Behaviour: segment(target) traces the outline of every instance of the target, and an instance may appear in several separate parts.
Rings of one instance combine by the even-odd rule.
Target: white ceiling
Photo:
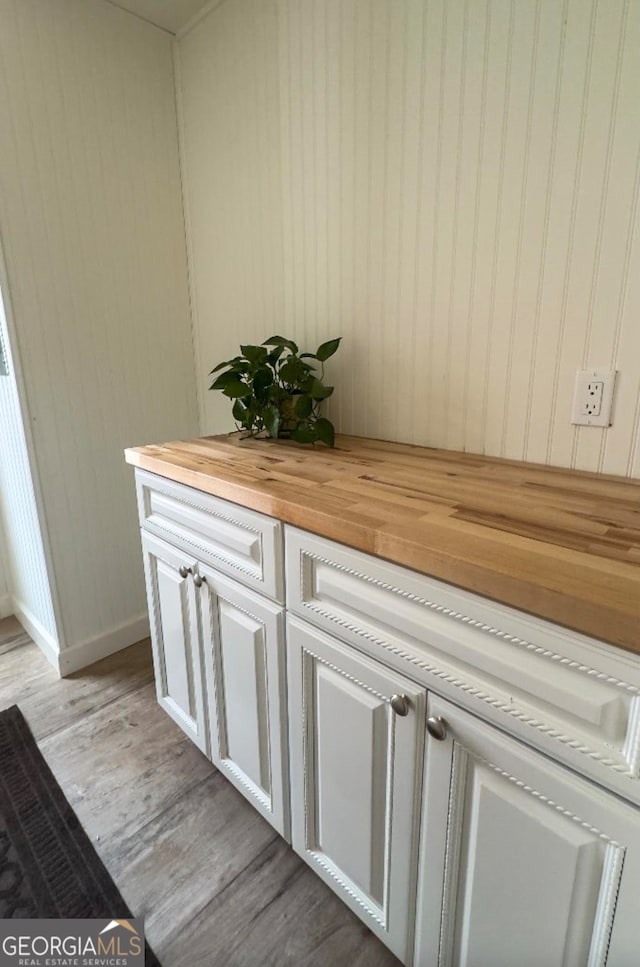
[[[208,0],[108,0],[115,5],[123,8],[160,27],[171,32],[176,33],[181,28],[201,9],[208,4]]]

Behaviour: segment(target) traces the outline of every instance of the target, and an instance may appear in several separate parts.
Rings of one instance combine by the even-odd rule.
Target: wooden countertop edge
[[[633,598],[634,588],[640,602],[640,569],[623,566],[616,579],[627,586],[619,596],[619,606],[603,605],[598,570],[594,568],[592,581],[582,576],[578,589],[572,590],[567,586],[565,567],[559,574],[547,573],[544,586],[539,580],[527,580],[509,573],[508,569],[464,559],[441,548],[431,548],[380,526],[368,526],[350,521],[348,546],[417,571],[620,647],[629,652],[640,653],[639,609]],[[304,499],[280,498],[266,486],[239,482],[237,468],[230,470],[225,480],[224,469],[216,468],[216,475],[184,467],[167,453],[163,456],[142,452],[147,448],[130,448],[125,451],[126,461],[133,466],[174,480],[219,498],[228,500],[345,545],[344,525],[340,518],[305,503]],[[534,554],[540,542],[529,538],[520,538],[520,542]],[[578,551],[570,551],[578,566],[587,556]],[[629,605],[628,614],[624,605],[625,599]],[[585,563],[594,564],[592,557]]]

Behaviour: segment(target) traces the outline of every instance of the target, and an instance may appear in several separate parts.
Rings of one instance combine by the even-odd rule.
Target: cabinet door
[[[283,609],[201,563],[198,572],[203,581],[200,594],[211,742],[211,757],[215,764],[285,838],[289,836],[288,782],[286,720],[286,689]]]
[[[206,755],[208,748],[208,741],[203,690],[203,679],[196,596],[192,575],[196,561],[150,534],[142,533],[142,542],[151,629],[157,697],[161,706]]]
[[[287,633],[292,804],[292,840],[294,848],[398,957],[406,961],[410,954],[414,910],[416,857],[426,694],[423,688],[293,617],[288,619]],[[400,714],[392,710],[393,697]]]
[[[637,899],[640,894],[639,864],[640,824],[637,810],[443,700],[429,696],[429,715],[444,719],[448,728],[445,740],[427,739],[419,893],[416,932],[416,965],[465,967],[578,967],[628,967],[637,962]]]

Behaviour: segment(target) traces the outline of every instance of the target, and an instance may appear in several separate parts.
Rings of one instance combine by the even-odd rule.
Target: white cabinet
[[[284,612],[282,607],[270,602],[204,565],[199,563],[200,597],[210,725],[212,761],[274,826],[281,834],[286,835],[288,828],[288,794],[284,633]]]
[[[640,805],[640,662],[637,657],[587,637],[331,541],[288,527],[286,531],[287,609],[317,627],[424,684],[430,690],[452,700],[541,751]]]
[[[289,716],[291,742],[292,846],[401,959],[408,960],[411,950],[426,700],[425,689],[341,644],[292,617],[288,622]]]
[[[637,961],[634,930],[640,891],[640,812],[585,775],[638,802],[639,711],[640,681],[637,661],[609,647],[294,528],[286,528],[287,604],[289,633],[293,844],[404,962],[419,967],[596,967],[629,967]],[[384,814],[392,834],[388,871],[392,871],[400,841],[403,875],[390,873],[383,907],[367,882],[376,856],[369,817],[376,814],[375,747],[373,726],[363,709],[384,708],[392,684],[375,686],[380,701],[344,676],[372,685],[358,668],[376,668],[381,677],[396,675],[428,695],[429,725],[436,736],[446,720],[445,738],[426,736],[418,851],[405,850],[417,795],[411,767],[393,762],[404,790],[402,823],[407,839],[397,833],[393,808]],[[318,812],[330,815],[337,832],[328,858]],[[316,748],[326,742],[332,736],[331,769],[318,764]],[[392,903],[418,874],[418,887],[406,906]],[[355,890],[351,870],[364,870]],[[340,793],[343,782],[348,792],[346,805]],[[547,756],[574,767],[572,772]]]
[[[420,857],[421,868],[416,930],[416,964],[425,967],[582,967],[608,964],[612,967],[630,967],[636,960],[638,901],[640,894],[640,817],[635,809],[433,694],[429,699],[429,713],[447,732],[443,741],[428,737]]]
[[[286,588],[280,522],[148,473],[138,473],[138,494],[159,703],[285,838],[291,828],[293,848],[405,964],[425,967],[631,967],[638,962],[637,920],[640,884],[640,662],[618,649],[298,529],[286,527]]]
[[[286,661],[284,643],[284,608],[251,588],[280,595],[282,581],[280,524],[146,473],[138,475],[138,494],[158,701],[179,726],[284,837],[289,838],[289,794],[286,707]]]
[[[157,698],[160,705],[206,755],[208,748],[208,734],[203,686],[202,658],[195,590],[191,576],[196,563],[194,559],[152,535],[143,532],[142,541],[151,630]]]

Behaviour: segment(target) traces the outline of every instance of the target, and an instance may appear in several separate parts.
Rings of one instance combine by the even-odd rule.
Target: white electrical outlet
[[[583,370],[577,372],[576,376],[571,423],[579,425],[583,425],[605,427],[611,425],[611,413],[616,371]]]

